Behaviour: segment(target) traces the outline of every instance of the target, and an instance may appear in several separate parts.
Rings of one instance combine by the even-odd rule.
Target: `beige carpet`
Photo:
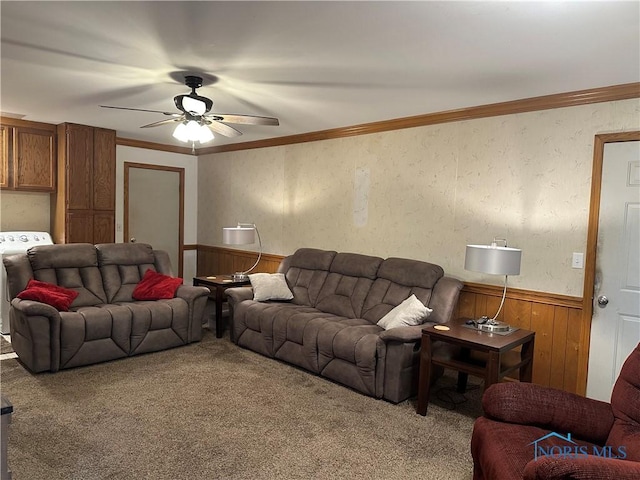
[[[344,387],[238,347],[206,331],[202,342],[166,351],[50,374],[31,375],[15,360],[5,360],[0,363],[2,391],[15,405],[9,440],[9,463],[16,480],[53,479],[378,479],[471,479],[472,467],[469,444],[474,418],[480,414],[479,389],[469,393],[470,400],[451,412],[436,396],[453,389],[454,377],[444,376],[434,389],[427,417],[415,414],[414,400],[395,405],[365,396]]]
[[[4,337],[0,336],[0,355],[5,354],[12,353],[13,351],[12,344],[7,341]]]

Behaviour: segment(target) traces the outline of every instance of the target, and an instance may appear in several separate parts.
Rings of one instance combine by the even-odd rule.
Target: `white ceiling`
[[[1,29],[1,112],[22,115],[27,120],[51,123],[72,122],[115,129],[120,137],[184,146],[172,137],[172,125],[140,130],[139,126],[166,118],[159,114],[102,109],[101,104],[174,112],[173,96],[190,92],[182,83],[183,72],[200,73],[210,80],[197,92],[213,99],[215,112],[276,116],[281,126],[237,126],[245,134],[233,140],[218,136],[209,146],[271,138],[543,95],[640,81],[640,2],[593,1],[503,2],[366,2],[215,2],[0,2]]]

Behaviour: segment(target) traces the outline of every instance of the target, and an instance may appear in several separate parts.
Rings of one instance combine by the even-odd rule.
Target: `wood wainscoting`
[[[589,346],[581,344],[582,339],[590,337],[584,335],[584,329],[590,326],[583,321],[582,298],[548,293],[509,288],[503,309],[498,318],[514,326],[536,331],[534,355],[533,378],[534,383],[584,395],[585,387],[579,376],[581,352]],[[197,276],[233,273],[251,268],[257,257],[257,252],[252,252],[213,246],[197,245]],[[470,283],[465,283],[454,316],[459,317],[477,318],[483,315],[493,316],[498,309],[502,295],[502,287],[498,286]],[[283,255],[263,254],[260,262],[254,271],[272,273],[276,272]]]

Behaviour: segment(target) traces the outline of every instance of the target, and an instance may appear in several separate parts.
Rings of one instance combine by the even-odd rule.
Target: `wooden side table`
[[[216,275],[214,276],[201,276],[193,278],[193,286],[204,286],[209,288],[211,292],[210,298],[215,302],[216,315],[215,320],[215,329],[217,338],[222,338],[225,329],[225,325],[222,316],[222,305],[226,301],[226,297],[223,292],[228,288],[243,286],[250,284],[250,280],[237,281],[230,275]],[[213,321],[209,317],[209,329],[213,332]]]
[[[531,382],[532,376],[533,356],[535,332],[519,329],[507,335],[486,332],[465,327],[465,319],[460,319],[447,324],[450,330],[440,330],[431,325],[422,329],[417,414],[426,415],[430,390],[432,366],[437,365],[458,371],[458,391],[464,392],[469,374],[484,378],[484,389],[507,375],[519,369],[519,381]],[[481,352],[484,358],[479,360],[472,357],[472,352]],[[433,347],[434,340],[444,343],[435,351]],[[518,346],[522,346],[520,353],[511,351]]]

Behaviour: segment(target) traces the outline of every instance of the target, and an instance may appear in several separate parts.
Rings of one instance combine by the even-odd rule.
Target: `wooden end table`
[[[447,324],[450,330],[438,330],[432,325],[425,327],[422,331],[419,377],[417,413],[424,416],[427,410],[430,390],[432,366],[437,365],[458,371],[458,392],[465,393],[468,374],[484,378],[484,389],[495,383],[508,374],[519,369],[519,381],[531,382],[532,378],[533,355],[535,332],[519,329],[507,335],[486,332],[464,326],[467,319],[459,319]],[[435,340],[444,343],[437,350],[432,347]],[[482,352],[482,359],[474,358],[471,352]],[[518,346],[522,347],[520,352],[512,352]]]
[[[249,279],[240,281],[234,280],[232,275],[217,275],[213,276],[199,276],[193,278],[193,286],[203,286],[208,287],[211,291],[209,298],[215,302],[215,329],[217,338],[222,338],[225,329],[225,325],[222,316],[222,308],[223,304],[226,300],[226,296],[224,295],[224,291],[229,288],[243,286],[250,284]],[[208,322],[210,331],[213,331],[213,321],[209,317]]]

